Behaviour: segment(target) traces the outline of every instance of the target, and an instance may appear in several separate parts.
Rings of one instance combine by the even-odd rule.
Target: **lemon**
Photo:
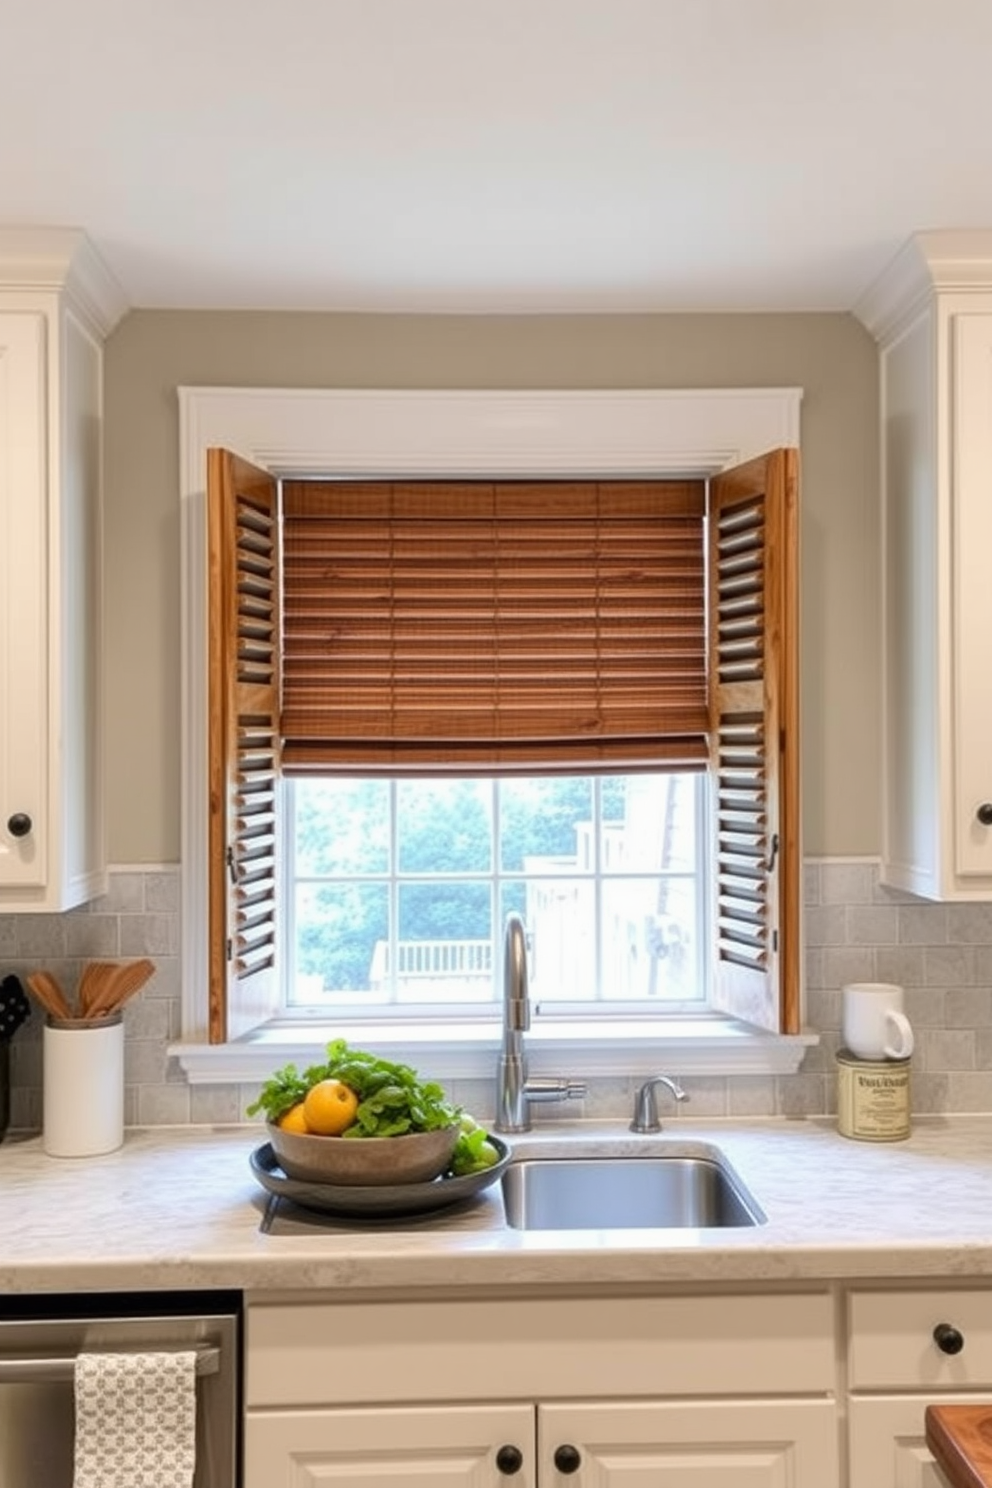
[[[320,1135],[339,1135],[353,1124],[359,1101],[356,1093],[341,1081],[332,1078],[320,1081],[307,1092],[303,1102],[303,1111],[308,1131]]]
[[[303,1103],[299,1102],[278,1118],[277,1125],[282,1129],[293,1133],[305,1134],[310,1131],[306,1121]]]

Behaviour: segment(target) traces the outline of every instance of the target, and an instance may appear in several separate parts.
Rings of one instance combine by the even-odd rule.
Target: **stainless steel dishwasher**
[[[136,1352],[194,1349],[197,1354],[197,1439],[195,1488],[236,1488],[240,1475],[240,1368],[241,1298],[236,1291],[8,1296],[0,1298],[0,1488],[23,1488],[30,1483],[49,1488],[72,1488],[75,1422],[74,1377],[76,1355],[85,1352]]]

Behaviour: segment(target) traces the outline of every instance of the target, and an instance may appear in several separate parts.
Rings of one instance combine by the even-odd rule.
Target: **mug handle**
[[[892,1031],[891,1041],[887,1042],[884,1049],[885,1057],[891,1059],[905,1059],[910,1057],[914,1049],[914,1037],[912,1027],[904,1014],[895,1010],[888,1010],[885,1015],[887,1028]]]

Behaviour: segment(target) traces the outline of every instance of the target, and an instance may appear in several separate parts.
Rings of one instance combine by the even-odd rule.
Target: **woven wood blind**
[[[284,482],[283,766],[287,771],[498,772],[560,768],[691,766],[708,758],[704,528],[705,492],[703,482],[375,482]]]

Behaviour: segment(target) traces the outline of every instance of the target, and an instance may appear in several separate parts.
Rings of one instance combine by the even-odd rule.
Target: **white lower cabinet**
[[[637,1401],[548,1404],[538,1409],[538,1488],[563,1488],[570,1482],[585,1488],[800,1488],[838,1488],[836,1409],[832,1400],[796,1401],[747,1399],[732,1401]]]
[[[420,1406],[250,1414],[247,1423],[245,1488],[360,1484],[369,1488],[511,1488],[659,1488],[837,1488],[836,1417],[832,1402],[725,1401],[719,1402],[603,1401],[530,1405]]]
[[[992,1290],[975,1286],[884,1290],[852,1290],[847,1299],[849,1418],[849,1488],[946,1488],[925,1441],[925,1410],[929,1404],[992,1402]]]
[[[837,1488],[840,1482],[833,1301],[827,1291],[807,1294],[476,1300],[457,1302],[249,1303],[247,1321],[245,1463],[244,1488],[352,1484],[368,1488],[468,1488],[785,1488]]]
[[[355,1410],[281,1411],[268,1415],[249,1414],[246,1427],[244,1488],[271,1488],[284,1484],[299,1488],[320,1485],[349,1488],[361,1482],[362,1488],[485,1488],[512,1483],[517,1488],[536,1488],[533,1408],[525,1405],[496,1404],[471,1406],[374,1407]],[[346,1368],[345,1349],[340,1359]]]
[[[927,1396],[877,1397],[852,1400],[849,1411],[850,1467],[850,1488],[947,1488],[926,1444],[924,1418],[926,1406],[935,1402],[938,1397]],[[974,1397],[940,1394],[939,1403],[974,1402]]]

